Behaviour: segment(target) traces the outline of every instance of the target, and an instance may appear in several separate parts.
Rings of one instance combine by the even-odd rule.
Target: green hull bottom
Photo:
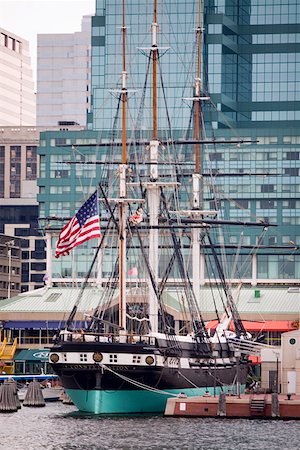
[[[93,390],[82,390],[68,389],[66,392],[73,402],[79,411],[97,414],[133,414],[156,413],[164,413],[167,399],[181,393],[189,397],[198,396],[202,396],[207,392],[212,395],[214,394],[214,387],[207,388],[175,389],[168,390],[170,395],[162,393],[151,392],[146,390],[121,390],[115,391]],[[222,393],[220,387],[216,387],[216,395]],[[227,392],[230,388],[224,387],[223,392]]]

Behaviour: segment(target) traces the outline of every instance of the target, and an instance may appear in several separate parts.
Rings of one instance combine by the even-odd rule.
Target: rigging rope
[[[160,390],[154,387],[149,386],[145,384],[129,378],[114,371],[110,368],[107,366],[103,364],[99,364],[99,366],[112,373],[116,376],[129,383],[144,390],[148,390],[148,391],[160,394],[169,396],[178,397],[178,395],[176,394],[171,393],[167,391]]]

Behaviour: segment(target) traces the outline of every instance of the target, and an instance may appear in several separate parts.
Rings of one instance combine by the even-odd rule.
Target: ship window
[[[62,356],[64,362],[67,362],[67,354],[65,353],[63,353]]]
[[[87,362],[87,354],[80,354],[80,362]]]
[[[137,364],[141,362],[141,356],[135,355],[133,355],[133,364]]]
[[[112,363],[116,363],[117,361],[117,356],[116,354],[113,354],[109,355],[109,362]]]

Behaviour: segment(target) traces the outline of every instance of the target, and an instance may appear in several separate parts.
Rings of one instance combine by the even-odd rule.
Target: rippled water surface
[[[57,450],[112,450],[116,449],[129,450],[163,450],[167,449],[190,450],[198,449],[209,450],[233,450],[237,449],[254,450],[270,449],[275,450],[295,450],[300,448],[300,421],[242,420],[220,419],[198,419],[166,418],[157,416],[139,417],[106,417],[83,415],[76,412],[74,407],[58,403],[49,403],[43,408],[29,408],[24,407],[16,413],[7,414],[0,414],[0,448],[12,450],[38,450],[42,449]]]

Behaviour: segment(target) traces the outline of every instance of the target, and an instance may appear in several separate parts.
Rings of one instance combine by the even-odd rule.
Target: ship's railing
[[[253,341],[249,341],[244,339],[233,338],[229,338],[228,340],[235,350],[239,350],[242,353],[250,355],[255,355],[259,356],[261,354],[261,350],[266,348],[269,349],[277,350],[278,352],[278,346],[274,346]]]
[[[113,343],[141,344],[146,345],[155,345],[155,338],[151,336],[139,335],[128,334],[120,335],[108,334],[104,334],[93,332],[87,332],[82,330],[77,332],[75,331],[62,331],[59,336],[61,341],[75,341],[90,342]]]

